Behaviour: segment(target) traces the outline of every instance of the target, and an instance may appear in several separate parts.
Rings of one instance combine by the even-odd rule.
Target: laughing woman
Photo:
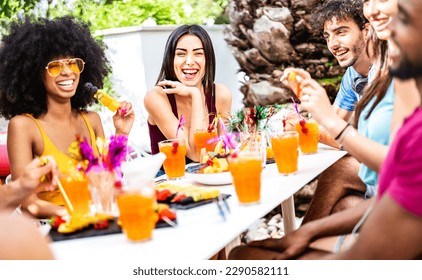
[[[152,154],[159,153],[158,142],[163,140],[176,138],[176,130],[182,115],[186,121],[183,129],[179,130],[177,137],[185,140],[187,152],[187,158],[194,162],[199,160],[194,141],[194,131],[201,129],[206,129],[216,114],[228,116],[231,109],[232,97],[228,88],[221,84],[214,84],[215,72],[215,55],[210,37],[204,29],[197,25],[183,25],[173,31],[167,41],[161,69],[156,86],[149,90],[144,99],[144,103],[149,115],[148,122]]]
[[[96,102],[92,93],[84,88],[85,82],[90,82],[99,87],[103,87],[103,81],[109,70],[103,47],[93,38],[87,25],[69,16],[52,20],[43,19],[13,24],[9,35],[3,37],[3,41],[0,47],[0,114],[9,120],[7,142],[12,179],[18,178],[31,160],[36,157],[50,155],[55,158],[61,173],[66,173],[70,167],[69,163],[73,160],[68,153],[68,148],[77,135],[88,140],[94,148],[96,137],[105,137],[100,117],[96,112],[87,111],[87,107]],[[40,216],[62,215],[64,208],[59,208],[63,201],[60,197],[60,193],[44,192],[37,197],[33,195],[23,206],[33,215]],[[134,114],[130,103],[123,101],[120,108],[113,117],[116,134],[128,134],[133,124]]]

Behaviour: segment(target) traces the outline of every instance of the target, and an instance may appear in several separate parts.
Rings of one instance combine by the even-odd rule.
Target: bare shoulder
[[[92,111],[88,111],[84,114],[86,114],[88,121],[92,127],[94,131],[96,136],[101,136],[104,134],[103,129],[102,121],[100,115],[96,112]]]
[[[17,115],[10,119],[9,124],[9,126],[16,126],[20,127],[25,126],[32,124],[36,124],[35,123],[30,117],[23,115]]]
[[[92,125],[95,124],[101,124],[101,119],[100,115],[96,112],[92,111],[87,111],[85,114],[87,117],[89,121]]]
[[[154,86],[154,87],[147,91],[147,92],[144,98],[144,104],[148,112],[149,111],[158,105],[162,105],[166,103],[163,102],[167,99],[166,97],[166,93],[163,92],[161,88],[162,87]]]
[[[217,98],[229,98],[231,99],[232,94],[228,87],[223,84],[219,83],[216,83],[216,94]]]
[[[35,121],[29,117],[24,115],[19,115],[14,117],[9,121],[7,135],[7,148],[10,165],[10,172],[13,178],[19,177],[28,163],[32,160],[34,156],[39,156],[43,153],[44,147],[44,142],[42,134]]]
[[[232,94],[228,88],[225,85],[221,84],[216,84],[216,104],[217,112],[223,115],[230,115],[232,104]]]
[[[31,134],[31,132],[38,131],[38,129],[37,125],[34,120],[26,116],[22,115],[18,115],[10,119],[10,120],[8,124],[8,134],[15,132],[19,132],[20,131],[25,133],[23,134]]]

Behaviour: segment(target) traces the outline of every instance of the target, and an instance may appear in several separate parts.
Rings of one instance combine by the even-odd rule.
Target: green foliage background
[[[72,15],[81,19],[89,24],[93,33],[98,30],[121,27],[142,25],[146,20],[153,21],[158,25],[171,24],[204,24],[210,21],[217,23],[228,23],[227,8],[229,0],[0,0],[0,40],[3,34],[7,33],[8,28],[13,21],[24,19],[26,17],[33,18],[40,17],[53,18],[65,15]],[[110,81],[110,76],[105,81],[104,89],[113,96],[117,96]]]
[[[190,24],[194,23],[201,24],[211,21],[218,23],[228,23],[227,8],[229,0],[0,0],[0,23],[1,33],[7,32],[7,29],[11,22],[26,17],[34,18],[40,16],[50,18],[66,15],[72,15],[82,19],[89,23],[93,31],[104,29],[120,27],[141,25],[145,20],[154,20],[158,25],[169,24]]]

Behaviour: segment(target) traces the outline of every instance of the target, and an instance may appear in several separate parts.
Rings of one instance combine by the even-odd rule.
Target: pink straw
[[[179,129],[182,129],[183,131],[183,127],[186,123],[186,120],[182,114],[180,118],[180,119],[176,132],[176,139],[178,136]]]

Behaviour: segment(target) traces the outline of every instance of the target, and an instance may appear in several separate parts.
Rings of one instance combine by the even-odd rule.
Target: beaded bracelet
[[[334,139],[336,141],[338,141],[344,132],[351,124],[347,123],[346,125]]]

